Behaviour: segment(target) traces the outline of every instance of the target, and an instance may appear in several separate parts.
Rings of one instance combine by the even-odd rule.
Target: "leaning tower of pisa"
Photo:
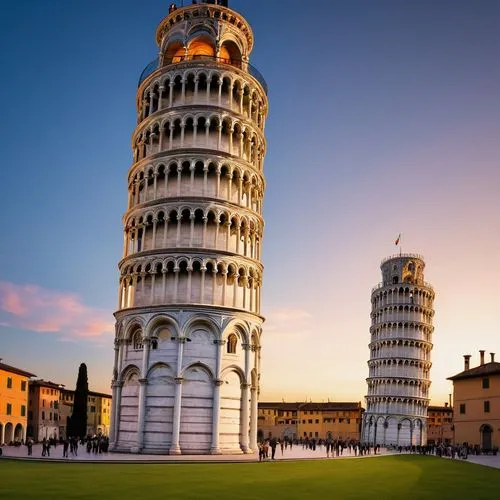
[[[433,326],[432,327],[434,292],[432,286],[424,281],[424,261],[422,256],[411,254],[402,254],[385,259],[381,264],[382,282],[372,290],[371,298],[372,310],[371,314],[369,375],[367,379],[368,393],[366,397],[367,409],[363,418],[362,440],[366,443],[372,444],[405,446],[426,444],[427,436],[427,409],[429,402],[430,375]]]
[[[262,206],[265,183],[263,165],[266,148],[264,130],[268,107],[266,82],[248,60],[255,40],[250,26],[240,14],[230,9],[227,0],[211,0],[177,8],[174,3],[155,32],[160,55],[141,73],[137,93],[137,125],[132,137],[133,161],[128,174],[128,206],[123,218],[124,234],[123,257],[119,264],[120,280],[116,328],[111,441],[114,450],[162,454],[247,453],[257,450],[257,410],[262,319],[260,308],[262,276],[261,249],[263,231]]]

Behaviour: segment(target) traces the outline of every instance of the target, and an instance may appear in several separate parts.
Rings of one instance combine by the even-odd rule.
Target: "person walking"
[[[68,438],[66,438],[63,443],[63,458],[68,458],[68,453],[69,443]]]
[[[270,442],[271,452],[271,459],[274,460],[275,458],[276,449],[277,445],[277,441],[276,438],[272,438]]]

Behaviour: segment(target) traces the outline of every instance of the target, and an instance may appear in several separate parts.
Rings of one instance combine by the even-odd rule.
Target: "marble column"
[[[215,343],[217,347],[216,364],[216,368],[214,384],[213,406],[212,425],[212,440],[210,452],[212,454],[220,454],[221,452],[219,442],[220,410],[220,388],[224,381],[220,379],[220,375],[223,351],[223,347],[227,342],[224,340],[216,340]]]
[[[169,452],[172,455],[177,455],[181,454],[180,443],[180,424],[181,416],[182,394],[182,387],[183,379],[181,375],[182,373],[183,354],[184,344],[186,341],[186,337],[177,337],[178,346],[177,367],[177,375],[175,378],[175,392],[173,416],[173,420],[172,443]]]

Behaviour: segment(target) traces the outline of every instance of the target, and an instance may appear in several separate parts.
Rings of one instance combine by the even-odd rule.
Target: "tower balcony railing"
[[[381,261],[381,265],[382,265],[389,261],[394,259],[405,258],[422,260],[423,262],[424,258],[421,254],[409,253],[399,253],[401,254],[396,254],[389,256],[385,258]]]
[[[268,87],[266,82],[259,70],[249,63],[244,61],[199,54],[200,55],[175,56],[172,61],[162,67],[172,66],[183,62],[196,61],[209,61],[224,66],[230,66],[247,72],[261,84],[266,94],[268,93]],[[141,74],[139,79],[138,86],[140,86],[144,80],[160,68],[159,63],[159,59],[158,57],[147,65]]]
[[[433,286],[429,283],[424,281],[418,281],[414,283],[403,282],[397,283],[387,283],[381,282],[372,288],[372,294],[376,291],[384,287],[412,287],[410,286],[424,287],[434,291],[434,290]],[[419,305],[417,304],[412,304],[415,305]]]

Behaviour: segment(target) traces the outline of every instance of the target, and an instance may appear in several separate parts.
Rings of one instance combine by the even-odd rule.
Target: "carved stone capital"
[[[176,377],[174,380],[177,385],[179,385],[183,383],[184,378],[182,377]]]
[[[226,340],[222,340],[218,339],[219,340],[214,340],[214,344],[217,345],[222,346],[226,344]]]
[[[240,387],[241,387],[242,390],[245,390],[250,388],[251,386],[251,384],[247,383],[241,383]]]
[[[139,381],[140,385],[145,386],[148,384],[148,379],[146,378],[142,379],[139,379]]]
[[[220,386],[223,385],[224,381],[221,379],[216,379],[215,378],[214,383],[216,386]]]

